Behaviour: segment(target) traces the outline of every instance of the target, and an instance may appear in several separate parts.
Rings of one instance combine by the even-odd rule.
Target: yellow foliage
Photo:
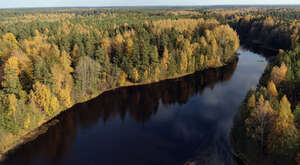
[[[246,128],[248,136],[252,137],[254,139],[263,143],[264,136],[266,132],[265,133],[266,130],[265,129],[269,127],[267,125],[271,124],[275,115],[275,111],[272,108],[268,100],[265,101],[263,96],[261,94],[258,102],[255,106],[250,113],[250,115],[245,121]],[[255,104],[253,100],[254,99],[255,101],[254,95],[252,95],[248,101],[248,105],[252,106]]]
[[[200,66],[204,66],[205,58],[205,56],[204,55],[200,55],[199,61],[200,60],[199,62]]]
[[[204,47],[207,47],[208,44],[205,38],[206,37],[201,36],[200,41],[200,45]]]
[[[33,39],[28,40],[24,40],[22,43],[22,45],[24,49],[27,56],[32,57],[37,55],[41,55],[42,51],[43,52],[49,53],[51,46],[52,45],[46,42],[47,38],[47,36],[38,34],[40,35],[36,35]],[[49,54],[42,54],[45,56]]]
[[[33,78],[33,68],[34,70],[31,59],[24,53],[20,50],[16,50],[12,52],[12,56],[15,56],[19,64],[20,72],[23,71],[31,78]]]
[[[121,34],[117,34],[114,39],[114,44],[115,48],[117,46],[123,45],[122,44],[124,41],[124,39],[122,35]]]
[[[285,80],[286,78],[287,68],[285,64],[283,62],[280,67],[280,69],[278,66],[274,66],[272,69],[271,74],[271,80],[273,80],[275,84],[279,84],[280,82]]]
[[[120,86],[124,86],[126,82],[127,77],[128,77],[126,73],[122,71],[120,75],[119,80]]]
[[[292,121],[294,117],[291,111],[291,105],[286,96],[287,95],[284,95],[281,100],[280,103],[280,114],[279,112],[280,116],[282,116],[284,118],[288,119],[292,119]]]
[[[36,104],[45,112],[49,115],[51,114],[49,107],[49,106],[51,102],[51,92],[48,87],[43,84],[39,83],[41,82],[36,82],[33,86],[34,91],[33,94],[33,98]]]
[[[30,116],[28,115],[26,115],[26,117],[24,121],[24,124],[23,125],[25,129],[28,129],[29,128],[31,123]]]
[[[77,61],[80,56],[79,48],[77,44],[75,44],[71,53],[72,59],[74,59],[74,62],[77,62],[76,59]]]
[[[101,47],[106,51],[109,53],[111,52],[111,42],[110,38],[106,37],[107,38],[103,38],[101,41]]]
[[[52,115],[59,110],[59,103],[58,99],[54,96],[55,97],[51,97],[50,105],[49,106],[49,111],[50,109],[49,115]]]
[[[18,76],[20,73],[19,67],[19,63],[17,57],[13,56],[11,56],[6,62],[4,65],[4,70],[0,71],[3,73],[3,77],[0,77],[1,79],[1,83],[2,87],[7,88],[11,91],[10,92],[14,91],[15,89],[19,88],[19,80]]]
[[[286,53],[283,49],[279,49],[278,53],[279,51],[279,53],[277,54],[282,55]]]
[[[193,47],[188,39],[185,39],[184,42],[184,44],[187,56],[190,58],[188,59],[191,59],[193,52]]]
[[[163,20],[154,21],[153,23],[154,27],[154,30],[156,34],[160,34],[161,33],[163,29],[169,29],[169,30],[173,28],[178,31],[180,32],[184,32],[185,31],[190,32],[190,33],[194,31],[196,27],[200,24],[203,24],[207,22],[203,20],[205,19],[199,18],[201,19],[181,19],[173,20],[169,19]]]
[[[169,62],[169,55],[167,47],[164,47],[164,51],[162,57],[161,64],[164,71],[167,71]]]
[[[278,152],[285,147],[287,147],[289,143],[295,143],[295,142],[297,138],[297,130],[294,123],[294,117],[291,111],[290,106],[291,106],[286,96],[283,96],[283,97],[280,102],[280,110],[278,115],[274,122],[273,121],[274,124],[272,125],[270,133],[268,137],[268,145],[267,147],[269,152]]]
[[[216,67],[217,65],[216,60],[217,58],[216,57],[212,57],[210,58],[206,56],[205,55],[205,60],[206,66],[210,68],[211,67]]]
[[[126,47],[126,54],[127,56],[131,56],[133,51],[133,42],[131,38],[128,38],[126,41],[126,45],[125,43]]]
[[[154,72],[155,74],[154,75],[155,79],[154,77],[155,81],[157,81],[159,80],[159,76],[161,72],[159,68],[160,67],[156,67]]]
[[[130,29],[132,30],[126,30],[123,35],[125,39],[133,38],[134,37],[136,32],[135,33],[134,29]]]
[[[59,63],[55,64],[51,69],[51,72],[53,76],[52,78],[53,80],[53,85],[52,89],[59,99],[63,104],[65,107],[69,107],[72,105],[71,98],[70,94],[72,89],[73,84],[73,80],[71,74],[72,71],[73,73],[73,69],[71,66],[71,61],[69,56],[66,52],[62,52],[62,53],[59,59]]]
[[[58,96],[63,105],[68,108],[72,106],[71,96],[70,95],[71,91],[71,87],[67,87],[65,88],[60,90],[58,94]]]
[[[248,100],[248,107],[253,108],[257,105],[256,104],[255,96],[253,93]]]
[[[143,74],[145,79],[146,79],[147,82],[149,75],[149,71],[147,70],[145,70]]]
[[[59,61],[61,64],[63,68],[63,71],[69,73],[73,72],[74,71],[72,67],[71,66],[72,61],[71,63],[71,58],[64,50],[61,54],[60,58],[59,56]]]
[[[272,80],[268,83],[267,90],[270,95],[277,97],[275,96],[278,96],[278,92],[277,91],[276,86]]]
[[[187,56],[185,52],[186,51],[182,51],[180,54],[180,69],[181,73],[185,73],[187,69],[188,61],[187,60]]]
[[[271,18],[270,16],[266,18],[263,23],[264,24],[263,27],[273,27],[275,23],[275,22],[272,17]]]
[[[13,94],[9,94],[4,100],[4,104],[8,106],[8,115],[13,116],[15,119],[15,115],[17,110],[18,101],[15,95]]]
[[[0,50],[0,57],[5,60],[11,55],[11,52],[17,49],[18,49],[18,43],[14,35],[15,34],[9,33],[7,33],[3,35],[0,40],[0,45],[1,49]]]
[[[133,78],[135,82],[139,80],[139,74],[137,69],[135,68],[133,68]]]
[[[5,67],[8,67],[16,71],[18,75],[20,73],[19,66],[19,62],[16,56],[13,56],[9,58],[5,64]]]
[[[225,60],[228,60],[231,55],[237,51],[239,47],[239,38],[237,32],[236,32],[228,25],[222,25],[213,29],[212,33],[213,33],[215,40],[217,44],[217,47],[219,50],[217,54],[218,55],[224,54],[225,56]],[[216,43],[213,43],[213,47],[214,45]],[[215,53],[214,50],[213,53]]]

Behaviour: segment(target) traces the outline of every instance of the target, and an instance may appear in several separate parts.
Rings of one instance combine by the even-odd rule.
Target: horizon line
[[[0,10],[5,9],[44,9],[51,8],[53,9],[58,8],[62,9],[60,8],[152,8],[150,7],[159,8],[163,8],[182,7],[196,8],[203,7],[247,7],[267,7],[265,6],[273,7],[271,6],[278,7],[291,7],[298,8],[300,7],[300,3],[298,4],[228,4],[202,5],[117,5],[91,6],[50,6],[30,7],[31,6],[25,7],[14,7],[16,8],[10,7],[3,7],[5,8],[0,7]]]

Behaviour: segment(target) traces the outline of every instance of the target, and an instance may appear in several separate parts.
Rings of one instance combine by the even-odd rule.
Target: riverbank
[[[260,82],[256,88],[249,91],[240,107],[239,112],[236,116],[234,122],[230,135],[230,139],[232,148],[232,153],[244,162],[244,164],[274,164],[275,161],[279,164],[285,163],[290,164],[297,164],[297,160],[299,160],[299,146],[298,146],[300,110],[299,101],[299,83],[300,79],[298,65],[300,60],[299,56],[300,52],[298,48],[279,53],[269,64],[266,68],[260,79]],[[259,111],[264,111],[264,120],[260,120],[262,115]],[[258,126],[263,124],[263,127]]]
[[[234,55],[236,56],[233,56],[229,63],[221,65],[217,67],[213,67],[204,69],[200,71],[190,72],[182,74],[180,74],[170,77],[164,78],[166,79],[161,79],[157,81],[146,82],[140,83],[130,83],[128,82],[121,86],[100,91],[86,97],[72,105],[70,108],[63,110],[59,111],[56,115],[49,119],[42,122],[41,121],[42,124],[38,127],[34,129],[30,130],[22,131],[21,134],[16,135],[12,136],[12,135],[8,137],[8,139],[5,144],[1,146],[0,153],[0,160],[4,160],[6,154],[12,151],[16,148],[35,139],[40,135],[47,132],[48,127],[54,125],[60,121],[52,121],[55,117],[59,115],[63,112],[70,110],[72,106],[73,107],[78,104],[83,103],[97,97],[103,93],[106,92],[121,88],[133,86],[137,86],[151,84],[163,81],[180,78],[183,77],[200,72],[205,71],[203,70],[216,69],[221,68],[231,64],[233,62],[238,59],[238,54]]]

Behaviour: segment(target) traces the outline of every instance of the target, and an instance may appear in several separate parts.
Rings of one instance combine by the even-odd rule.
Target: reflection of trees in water
[[[208,86],[212,89],[214,89],[215,84],[221,82],[231,79],[237,65],[237,59],[233,63],[222,68],[208,70],[173,80],[169,80],[149,85],[126,87],[106,92],[94,99],[88,102],[76,105],[68,111],[64,112],[56,118],[61,122],[51,127],[46,134],[41,135],[34,141],[22,146],[9,156],[7,160],[8,164],[14,164],[17,160],[22,162],[22,164],[29,164],[30,160],[34,157],[40,156],[48,160],[53,163],[68,154],[69,151],[77,135],[77,131],[78,127],[85,128],[92,126],[100,121],[107,122],[110,118],[120,117],[123,121],[126,115],[130,116],[134,121],[142,123],[148,121],[157,112],[160,102],[166,107],[172,104],[184,104],[193,96],[199,94],[201,95],[204,89]],[[212,145],[219,145],[217,144],[209,144]]]
[[[249,51],[250,51],[257,54],[263,55],[265,57],[270,57],[274,56],[273,57],[277,55],[278,53],[278,51],[271,48],[265,47],[262,45],[256,45],[251,42],[243,42],[241,43],[242,45],[242,50]],[[269,58],[265,58],[268,60],[269,60]]]
[[[105,121],[114,117],[119,116],[124,120],[126,113],[133,119],[138,122],[144,122],[150,119],[157,111],[161,99],[162,104],[166,106],[177,103],[178,104],[184,104],[194,95],[202,93],[205,88],[209,85],[212,90],[216,83],[228,80],[230,79],[236,67],[237,61],[229,66],[218,69],[213,69],[203,72],[177,79],[173,80],[169,80],[149,85],[128,87],[118,89],[104,93],[97,98],[86,103],[74,107],[73,109],[78,112],[80,123],[87,126],[92,125],[97,122],[99,118]]]

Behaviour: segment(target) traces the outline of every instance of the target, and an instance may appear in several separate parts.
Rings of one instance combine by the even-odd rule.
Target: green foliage
[[[260,80],[258,88],[250,92],[242,106],[232,129],[231,134],[232,138],[238,142],[233,141],[234,148],[240,156],[250,158],[246,160],[248,164],[294,164],[299,160],[299,156],[296,158],[299,148],[299,127],[300,129],[299,96],[300,52],[299,47],[300,43],[299,22],[300,10],[295,8],[246,8],[242,10],[238,9],[230,9],[208,10],[206,17],[214,17],[220,20],[227,21],[238,33],[242,42],[255,47],[260,47],[266,50],[275,51],[280,48],[278,56],[271,60]],[[263,111],[257,111],[259,104],[259,99],[261,96],[265,99],[262,107],[267,106],[274,110],[274,117],[266,118],[262,125],[255,125],[259,118],[257,114],[264,114]],[[202,39],[202,43],[209,42],[207,39]],[[264,135],[258,136],[257,132],[262,134],[262,129]],[[250,156],[254,154],[262,156]],[[212,51],[207,48],[206,51]],[[264,141],[263,146],[261,142]]]
[[[113,88],[138,83],[147,83],[180,76],[209,68],[221,67],[232,60],[239,46],[239,39],[236,32],[227,25],[222,25],[214,19],[207,19],[199,18],[199,13],[190,11],[191,15],[179,13],[175,10],[155,9],[67,9],[50,9],[40,10],[32,9],[30,10],[0,10],[0,79],[1,83],[0,90],[0,129],[7,135],[22,133],[34,129],[64,110],[81,101],[89,99],[103,91]]]

